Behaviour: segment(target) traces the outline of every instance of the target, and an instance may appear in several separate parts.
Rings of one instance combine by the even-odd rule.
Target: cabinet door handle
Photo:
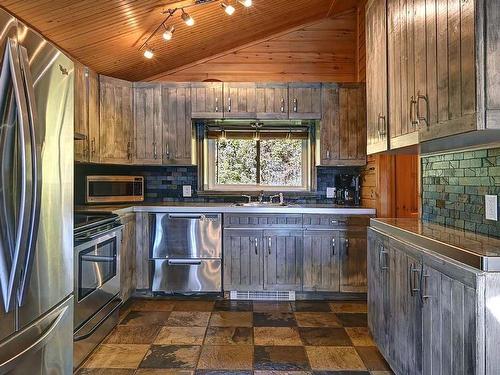
[[[268,237],[268,254],[271,255],[272,242],[272,238],[270,237]]]
[[[254,241],[255,251],[255,255],[258,255],[258,238],[255,238]]]
[[[157,145],[156,141],[154,142],[153,143],[154,157],[155,161],[158,157],[157,152]]]
[[[416,109],[417,123],[421,121],[425,122],[426,126],[429,127],[429,106],[428,97],[419,93],[417,95],[416,105]],[[420,113],[420,102],[422,99],[425,103],[426,107],[426,112],[425,116],[421,116]]]
[[[412,263],[409,268],[409,279],[410,295],[414,297],[416,293],[420,292],[421,288],[416,285],[417,280],[419,280],[420,271],[416,266],[416,265]]]
[[[335,237],[333,237],[332,240],[331,244],[332,246],[332,256],[335,255],[335,243],[336,245],[335,241]]]
[[[410,100],[410,118],[411,124],[414,128],[415,127],[418,125],[418,121],[415,116],[415,112],[414,108],[417,102],[414,98],[413,95]]]
[[[232,105],[231,97],[229,97],[228,100],[228,111],[230,114]]]
[[[331,158],[330,151],[331,150],[327,150],[326,153],[326,158],[329,159]]]
[[[131,144],[130,140],[127,144],[127,159],[129,159],[130,160],[132,155],[131,148]]]
[[[169,145],[170,144],[166,143],[166,150],[165,154],[167,159],[171,158],[170,157]]]
[[[389,268],[387,264],[389,263],[387,262],[385,262],[384,259],[385,256],[387,260],[389,252],[385,250],[384,246],[380,246],[379,259],[379,265],[381,270],[388,270]]]
[[[96,151],[96,143],[95,138],[96,137],[92,138],[91,145],[91,151],[92,155],[95,155]]]
[[[380,113],[378,116],[378,122],[377,120],[379,138],[381,138],[385,136],[386,134],[386,123],[385,116]],[[382,127],[381,125],[382,122]]]
[[[421,285],[422,290],[421,295],[422,302],[424,303],[431,297],[428,293],[428,280],[430,277],[430,275],[426,273],[423,273],[421,279],[422,287]]]
[[[295,98],[293,102],[294,106],[293,105],[293,110],[295,113],[298,112],[298,99]]]
[[[280,109],[281,113],[284,113],[285,111],[285,100],[283,96],[281,99],[281,105]]]
[[[218,101],[218,97],[216,97],[215,100],[215,111],[216,113],[219,112],[219,108],[218,103],[219,99]]]
[[[345,254],[348,255],[349,253],[349,239],[347,238],[346,237],[344,241],[345,245]]]

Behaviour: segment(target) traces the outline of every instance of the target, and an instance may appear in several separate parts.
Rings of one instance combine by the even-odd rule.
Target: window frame
[[[202,162],[204,174],[203,190],[209,192],[240,192],[244,191],[246,192],[267,191],[274,192],[278,191],[282,192],[286,191],[295,192],[307,192],[313,190],[312,182],[312,178],[314,162],[314,140],[311,133],[309,138],[302,141],[302,182],[301,186],[274,186],[262,184],[216,184],[216,139],[209,139],[205,138],[203,142],[203,158]],[[260,166],[257,162],[257,179],[260,180]],[[257,152],[259,152],[259,147],[257,146]]]

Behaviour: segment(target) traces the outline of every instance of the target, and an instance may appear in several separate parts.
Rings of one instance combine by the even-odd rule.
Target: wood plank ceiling
[[[146,60],[138,50],[140,46],[165,16],[162,12],[181,2],[169,0],[2,0],[0,5],[37,30],[50,40],[66,51],[75,59],[102,74],[133,81],[138,81],[244,45],[252,41],[266,38],[279,32],[331,16],[356,6],[358,0],[254,0],[253,7],[246,9],[238,4],[236,13],[230,17],[224,13],[218,1],[208,4],[194,6],[186,9],[196,22],[193,27],[187,27],[180,18],[180,14],[176,14],[169,24],[173,24],[176,28],[173,40],[167,43],[162,40],[161,33],[150,41],[151,46],[155,51],[155,57],[151,60]],[[227,2],[235,4],[235,0]]]

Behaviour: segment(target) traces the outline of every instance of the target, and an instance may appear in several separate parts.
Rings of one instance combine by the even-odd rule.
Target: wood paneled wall
[[[365,19],[366,11],[365,13],[366,0],[361,0],[357,8],[357,55],[356,59],[357,65],[357,82],[366,82],[366,46],[365,23]]]
[[[212,58],[207,59],[151,77],[149,81],[203,81],[218,80],[228,82],[241,81],[264,82],[288,82],[292,81],[305,82],[354,82],[358,80],[358,30],[358,13],[355,8],[350,11],[300,28],[287,31],[273,37]],[[364,41],[364,26],[362,32]],[[360,67],[363,72],[365,67]]]
[[[389,154],[368,155],[367,164],[362,175],[362,188],[361,192],[362,200],[362,205],[377,210],[377,217],[418,217],[419,209],[418,162],[418,155],[410,154],[393,155]]]

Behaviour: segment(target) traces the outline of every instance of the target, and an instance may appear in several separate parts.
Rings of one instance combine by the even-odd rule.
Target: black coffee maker
[[[335,181],[336,193],[335,202],[337,205],[358,206],[360,205],[360,176],[351,174],[339,174],[335,176]]]

